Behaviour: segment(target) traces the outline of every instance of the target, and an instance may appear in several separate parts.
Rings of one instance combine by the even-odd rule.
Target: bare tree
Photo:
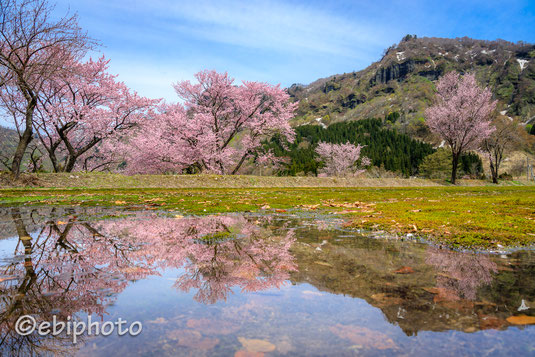
[[[13,118],[19,137],[19,141],[11,165],[11,171],[15,179],[20,175],[22,158],[33,137],[33,118],[39,95],[46,83],[63,71],[69,71],[63,64],[71,62],[68,60],[82,58],[88,50],[96,44],[79,28],[76,14],[68,14],[56,20],[52,16],[53,7],[45,0],[1,0],[0,6],[0,106]]]
[[[499,169],[506,152],[511,146],[515,140],[516,136],[515,134],[517,127],[516,123],[511,120],[500,117],[495,119],[493,123],[496,129],[491,135],[482,142],[482,148],[486,153],[489,159],[492,182],[498,184]]]

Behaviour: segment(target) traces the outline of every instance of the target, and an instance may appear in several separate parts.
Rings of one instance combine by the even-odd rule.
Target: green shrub
[[[424,158],[419,168],[420,175],[426,178],[437,179],[446,179],[450,178],[452,169],[452,155],[450,150],[445,148],[439,148],[436,152]],[[457,177],[461,177],[467,175],[473,178],[480,178],[483,173],[482,162],[479,156],[474,153],[469,152],[462,155],[460,159],[458,172],[457,173]]]
[[[439,148],[436,152],[432,154],[425,157],[419,167],[419,171],[420,175],[426,178],[435,179],[446,179],[450,177],[452,169],[452,156],[450,151],[443,148]]]

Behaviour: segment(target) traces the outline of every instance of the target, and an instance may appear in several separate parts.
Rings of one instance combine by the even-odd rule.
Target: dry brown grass
[[[279,187],[421,187],[450,185],[444,181],[421,179],[388,178],[342,177],[286,177],[264,176],[230,176],[208,175],[136,175],[130,176],[118,174],[100,173],[52,173],[26,174],[22,175],[20,180],[14,183],[10,181],[8,173],[0,174],[0,188],[25,187],[64,188],[193,188],[212,188]],[[460,180],[460,186],[474,186],[489,185],[489,182],[478,180]],[[502,185],[516,185],[525,183],[518,181],[510,182],[504,181]]]

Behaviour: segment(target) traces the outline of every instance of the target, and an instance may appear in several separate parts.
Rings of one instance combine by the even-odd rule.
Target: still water
[[[183,216],[175,212],[144,212],[71,208],[0,208],[0,355],[54,355],[107,356],[111,355],[172,356],[335,356],[436,355],[535,355],[535,308],[535,251],[519,251],[497,254],[457,252],[419,242],[392,239],[380,234],[364,235],[344,228],[342,219],[296,212],[269,215],[239,214],[200,216]],[[15,332],[15,323],[22,315],[30,315],[37,321],[87,321],[88,317],[100,322],[123,320],[142,322],[143,330],[139,335],[79,336],[76,345],[67,334],[41,336],[36,332],[22,337]]]

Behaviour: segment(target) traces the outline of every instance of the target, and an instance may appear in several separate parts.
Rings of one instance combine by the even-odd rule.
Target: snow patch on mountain
[[[520,59],[516,59],[520,66],[522,72],[525,68],[526,68],[528,63],[529,63],[529,60]]]
[[[327,128],[327,127],[322,121],[322,119],[323,118],[319,117],[315,119],[317,123],[318,122],[323,128]]]

